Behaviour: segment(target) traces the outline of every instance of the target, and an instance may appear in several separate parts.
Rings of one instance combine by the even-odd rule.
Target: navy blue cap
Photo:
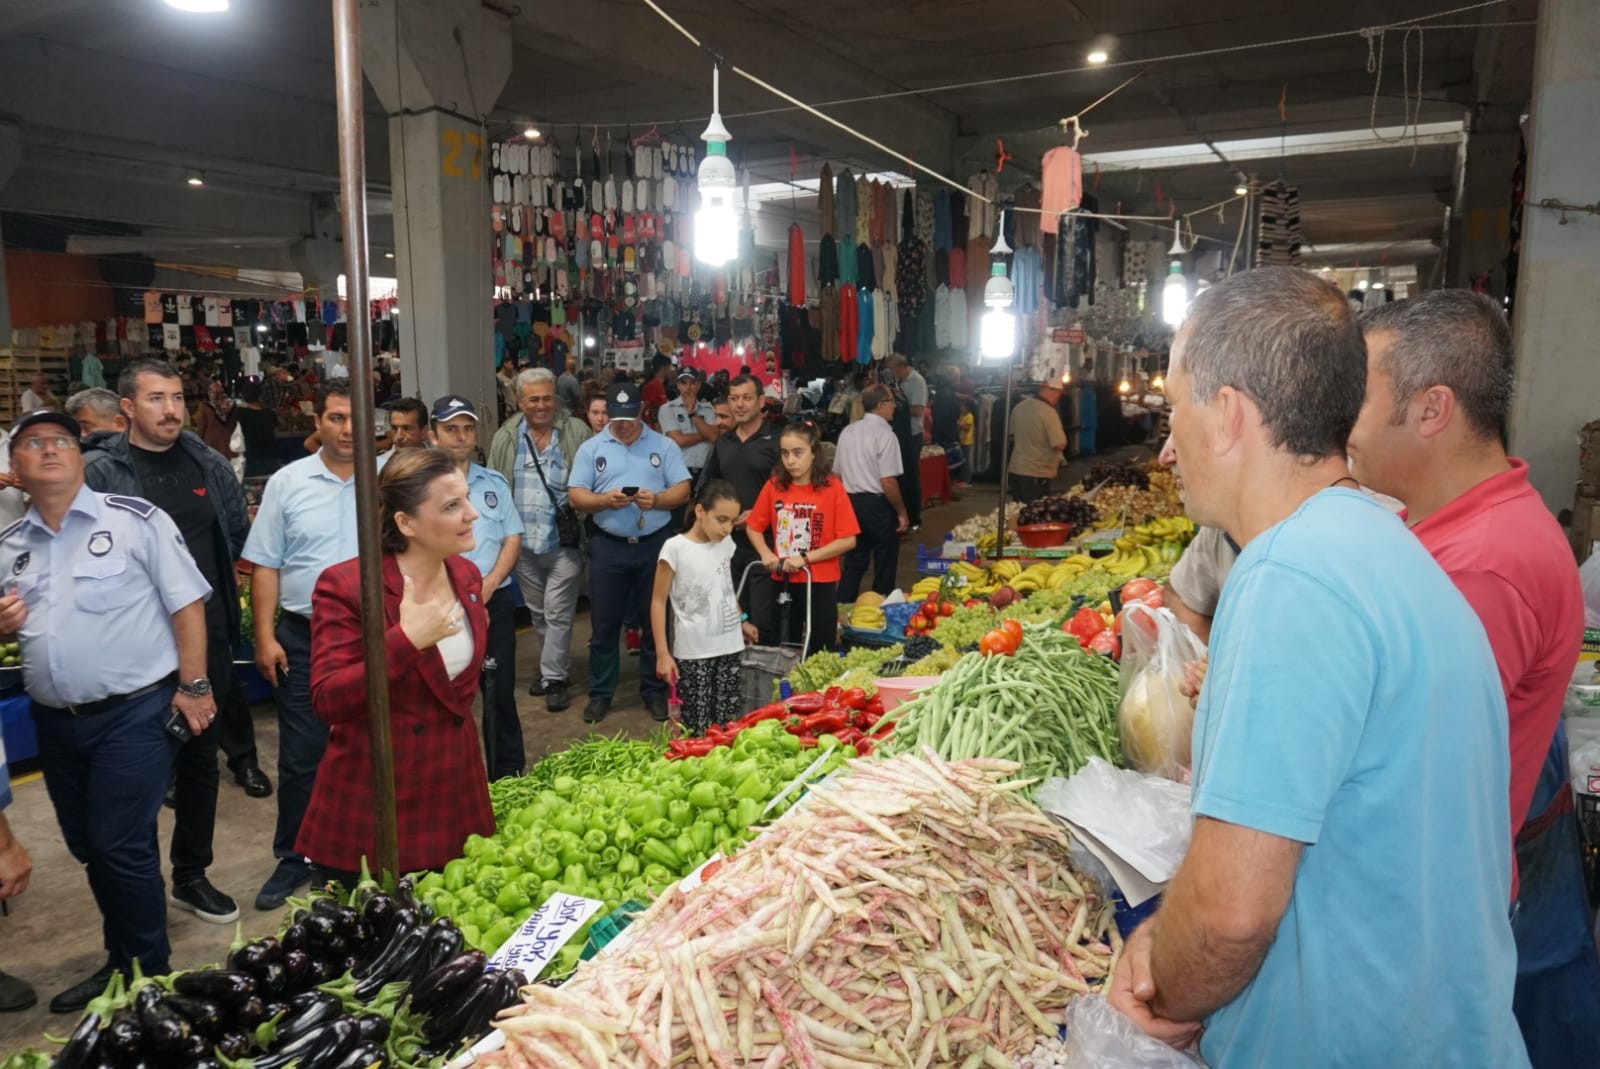
[[[27,413],[14,424],[10,434],[13,438],[32,426],[43,424],[54,424],[68,431],[75,440],[81,438],[82,433],[80,424],[73,418],[61,412],[47,409],[43,409]]]
[[[621,419],[636,420],[640,419],[642,398],[640,389],[631,383],[614,383],[606,392],[607,416],[613,420]]]
[[[461,395],[447,395],[437,400],[433,406],[431,418],[433,422],[444,423],[463,416],[468,417],[476,422],[478,418],[473,403]]]

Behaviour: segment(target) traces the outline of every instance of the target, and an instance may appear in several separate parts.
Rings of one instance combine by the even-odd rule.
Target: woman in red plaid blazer
[[[494,825],[477,729],[472,714],[489,629],[478,568],[459,554],[473,548],[472,524],[478,516],[470,504],[465,479],[445,454],[420,449],[400,452],[386,466],[378,482],[383,516],[383,601],[396,791],[399,861],[402,872],[438,868],[459,855],[469,834],[493,835]],[[353,559],[324,570],[313,592],[311,688],[314,712],[331,730],[296,846],[328,878],[347,879],[374,850],[375,826],[361,622],[359,562]]]

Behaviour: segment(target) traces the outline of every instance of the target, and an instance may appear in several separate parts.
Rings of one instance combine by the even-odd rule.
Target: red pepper
[[[692,757],[706,756],[717,744],[709,737],[682,740],[683,744],[681,756]]]
[[[802,734],[798,736],[800,743],[803,748],[815,748],[818,744],[818,739],[814,736]]]
[[[804,694],[792,696],[786,703],[790,712],[800,715],[804,715],[817,712],[821,709],[825,701],[824,695],[816,692],[811,692]]]
[[[713,748],[717,746],[731,746],[738,733],[737,731],[724,731],[712,726],[708,731],[706,736],[713,744]]]
[[[873,752],[874,746],[872,738],[868,737],[864,737],[852,743],[857,753],[858,757],[864,757],[869,756]]]
[[[863,688],[854,687],[843,691],[839,698],[839,703],[849,710],[861,710],[866,706],[868,698]]]
[[[853,727],[848,727],[836,733],[836,736],[842,745],[853,745],[864,737],[862,732],[858,729]]]
[[[881,720],[883,715],[882,711],[881,704],[879,710],[875,711],[868,709],[859,714],[855,722],[857,726],[864,730],[869,730]]]
[[[884,711],[884,705],[880,695],[875,694],[868,699],[864,709],[865,711],[871,714],[875,717],[881,717]]]
[[[747,713],[732,725],[741,728],[746,728],[767,720],[781,720],[787,715],[788,709],[784,702],[775,702]]]
[[[837,702],[844,690],[837,686],[829,686],[823,693],[824,700],[828,702]]]
[[[870,734],[872,738],[880,740],[887,738],[893,731],[895,721],[885,719],[878,723],[874,729]]]
[[[848,726],[847,716],[841,711],[836,712],[824,711],[804,718],[801,723],[801,729],[804,735],[820,735],[826,733],[837,733]]]

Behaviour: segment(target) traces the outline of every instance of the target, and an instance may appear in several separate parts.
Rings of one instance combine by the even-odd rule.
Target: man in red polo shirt
[[[1577,661],[1584,620],[1581,589],[1573,557],[1555,519],[1529,483],[1526,463],[1507,456],[1503,445],[1514,377],[1510,330],[1501,309],[1487,297],[1462,290],[1440,290],[1372,310],[1361,318],[1369,352],[1366,402],[1348,445],[1353,472],[1363,485],[1404,501],[1406,522],[1474,607],[1488,635],[1507,698],[1511,755],[1510,802],[1515,859],[1526,869],[1530,885],[1518,888],[1519,866],[1513,868],[1519,960],[1516,1008],[1534,1066],[1571,1064],[1575,1052],[1600,1050],[1600,970],[1581,888],[1552,887],[1552,868],[1575,874],[1577,841],[1565,775],[1551,776],[1530,812],[1546,761],[1565,766],[1565,737],[1558,730],[1565,691]],[[1541,989],[1558,969],[1564,1012],[1553,1013],[1549,997],[1524,998],[1526,982],[1538,975]]]

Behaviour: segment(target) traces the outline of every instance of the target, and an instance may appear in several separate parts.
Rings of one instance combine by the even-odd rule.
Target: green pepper
[[[580,812],[578,808],[574,807],[556,816],[553,821],[554,826],[563,832],[580,836],[587,830],[586,816]]]
[[[529,857],[528,853],[521,843],[514,843],[506,848],[504,854],[504,864],[513,869],[525,869]]]
[[[663,804],[659,796],[655,794],[647,794],[635,799],[629,806],[626,811],[627,820],[635,826],[642,826],[665,815]]]
[[[536,805],[528,805],[518,810],[515,814],[513,819],[515,823],[524,828],[533,828],[542,822],[540,814]]]
[[[610,869],[614,869],[622,856],[620,850],[614,846],[606,846],[599,853],[600,863],[603,868]]]
[[[555,853],[559,850],[563,842],[562,832],[558,829],[551,827],[543,831],[540,836],[540,846],[545,853]]]
[[[584,833],[582,841],[584,849],[591,853],[595,853],[604,849],[607,844],[607,838],[604,831],[596,828],[591,828]]]
[[[515,932],[518,926],[509,918],[502,918],[484,932],[483,942],[486,947],[492,947],[496,952]]]
[[[620,847],[626,848],[634,841],[636,834],[633,827],[626,818],[618,821],[611,834],[612,841]]]
[[[740,848],[743,844],[743,840],[739,838],[727,838],[718,842],[717,847],[718,852],[727,857],[733,856]]]
[[[697,854],[697,848],[694,840],[690,833],[689,829],[685,829],[674,841],[673,848],[681,859],[686,863]]]
[[[449,891],[458,891],[466,885],[470,869],[470,862],[463,858],[458,858],[447,863],[443,871],[444,888]]]
[[[673,821],[663,817],[652,820],[642,828],[645,837],[652,839],[665,840],[674,837],[677,833],[677,826]]]
[[[759,800],[747,797],[738,799],[730,823],[733,828],[740,831],[750,827],[760,818],[763,806]]]
[[[563,866],[581,865],[590,855],[584,848],[580,840],[574,839],[563,845],[559,856]]]
[[[495,905],[503,914],[514,915],[522,909],[532,907],[528,895],[515,884],[505,886],[496,898]]]
[[[469,947],[482,950],[482,933],[476,925],[469,923],[464,923],[459,927],[465,942]]]
[[[773,738],[773,742],[776,747],[790,753],[798,753],[802,747],[798,737],[786,732]]]
[[[417,882],[415,890],[420,897],[434,892],[447,890],[443,875],[437,872],[430,872]]]
[[[619,877],[630,878],[636,876],[639,872],[641,867],[638,857],[631,853],[620,855],[616,862],[616,871]]]
[[[668,817],[676,828],[681,830],[687,827],[694,821],[694,808],[689,801],[674,800],[667,804]]]
[[[473,907],[467,914],[467,919],[481,930],[487,930],[502,919],[502,914],[493,903],[484,902]]]
[[[542,880],[539,890],[538,900],[541,904],[554,895],[562,891],[561,885],[557,880],[551,879]]]
[[[489,838],[476,834],[470,834],[463,846],[463,855],[469,859],[477,859],[489,843]]]
[[[687,833],[692,842],[696,855],[701,856],[709,854],[714,840],[714,825],[701,821],[691,826]]]
[[[566,866],[562,880],[564,886],[570,893],[578,893],[578,889],[587,884],[587,877],[584,867],[581,863],[571,863]]]
[[[647,839],[640,848],[640,856],[647,865],[655,864],[672,871],[678,871],[682,866],[682,862],[673,847],[666,842],[656,839]]]
[[[703,781],[690,790],[688,804],[697,809],[707,809],[715,807],[718,803],[718,797],[717,784],[709,781]]]
[[[467,884],[456,893],[456,897],[459,904],[463,909],[469,909],[483,902],[484,897],[479,889],[475,885]]]
[[[462,907],[457,897],[450,892],[440,889],[427,898],[429,905],[438,915],[455,917],[462,911]]]
[[[551,785],[553,792],[563,798],[569,798],[578,789],[579,781],[571,776],[562,775],[555,778]]]
[[[529,866],[532,872],[542,880],[552,879],[559,874],[561,867],[560,861],[554,856],[548,853],[540,853],[532,861]]]
[[[734,798],[738,800],[767,798],[771,796],[773,792],[772,787],[765,778],[756,772],[752,772],[743,779],[734,791]]]
[[[642,874],[642,879],[647,888],[654,889],[662,887],[675,882],[678,877],[666,866],[659,864],[648,864]]]

